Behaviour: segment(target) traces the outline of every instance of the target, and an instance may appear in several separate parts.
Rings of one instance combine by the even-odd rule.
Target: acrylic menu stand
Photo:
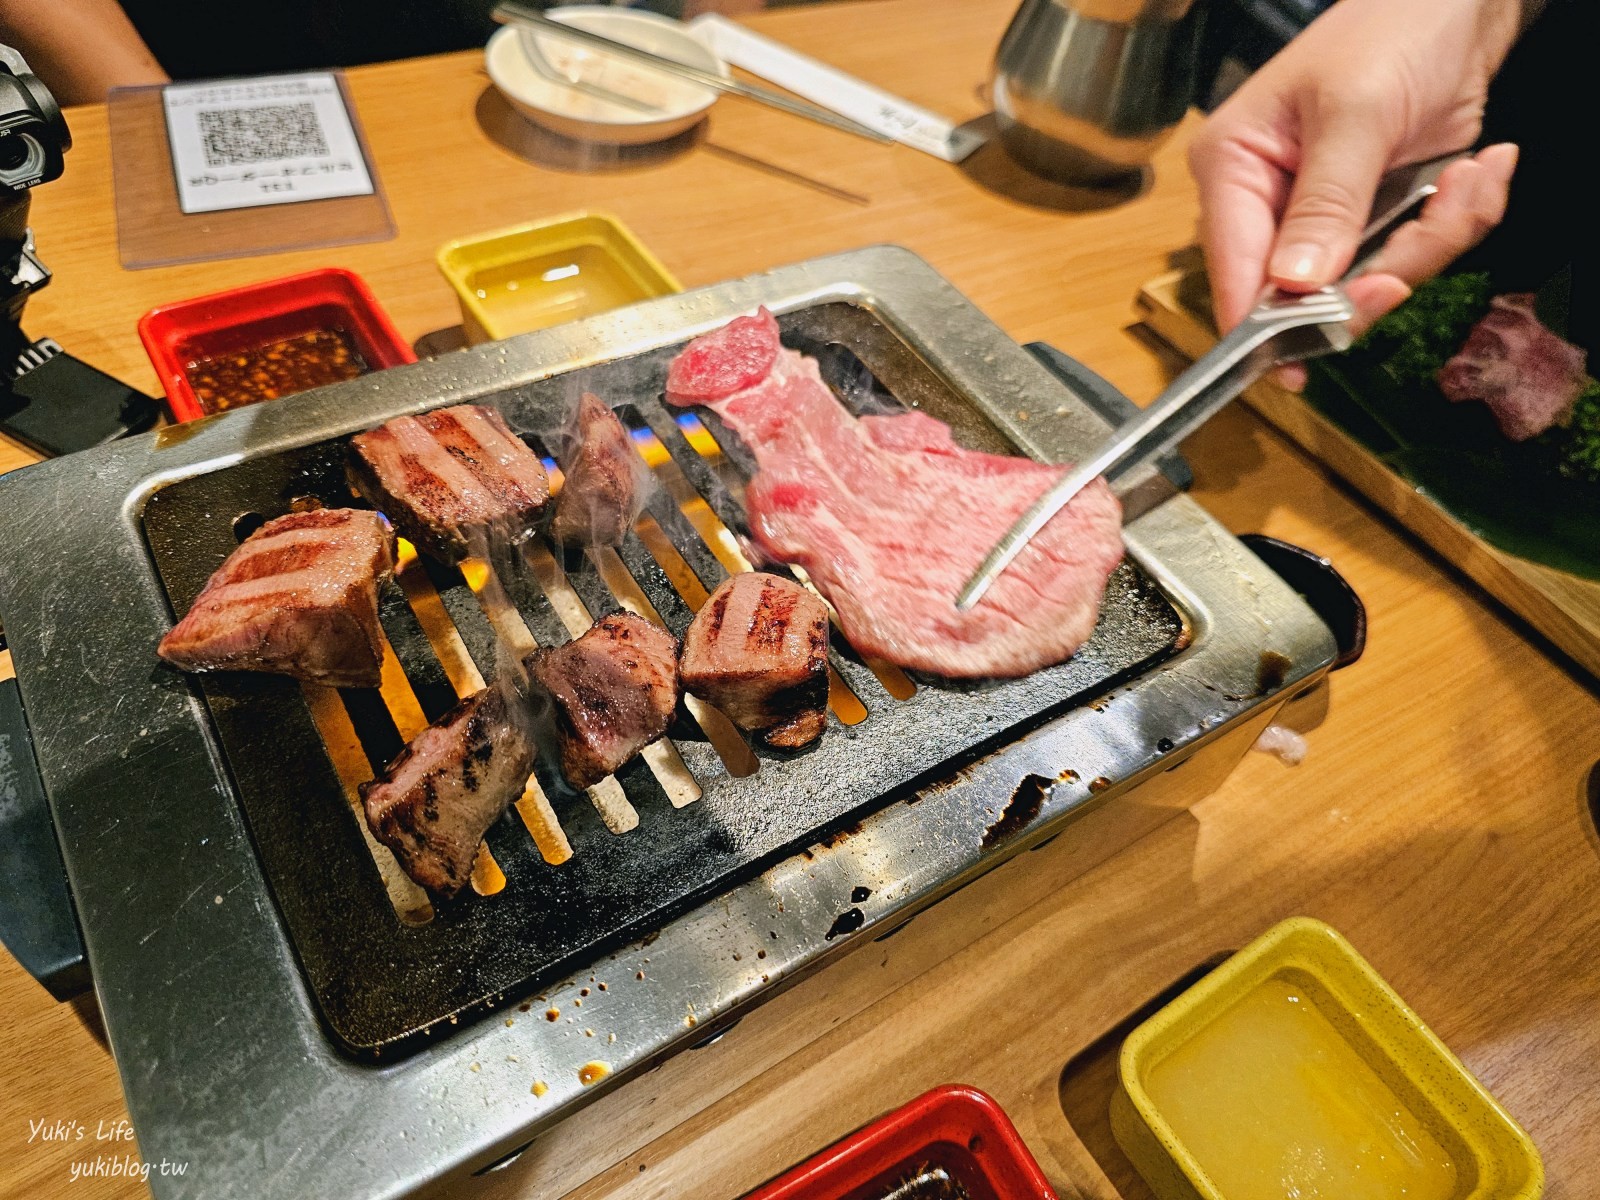
[[[170,149],[161,86],[114,89],[108,103],[119,255],[123,267],[134,269],[384,240],[394,237],[395,228],[343,74],[334,72],[374,185],[371,194],[212,212],[187,214],[181,211]]]

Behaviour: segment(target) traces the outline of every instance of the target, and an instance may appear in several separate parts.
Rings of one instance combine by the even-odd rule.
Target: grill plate
[[[964,688],[922,681],[910,700],[896,700],[836,635],[832,663],[869,711],[865,722],[845,729],[835,717],[817,748],[796,758],[760,752],[760,770],[745,779],[732,778],[696,726],[681,712],[672,739],[703,791],[700,800],[676,810],[639,759],[618,774],[640,824],[614,835],[587,802],[545,782],[574,855],[558,867],[546,863],[516,815],[508,812],[485,839],[507,880],[497,895],[462,894],[421,926],[398,919],[298,683],[273,676],[194,676],[209,707],[250,829],[307,981],[331,1033],[348,1050],[390,1054],[413,1046],[442,1025],[541,989],[612,947],[650,933],[684,910],[855,817],[902,795],[1146,667],[1178,645],[1184,622],[1146,576],[1127,560],[1113,576],[1095,637],[1072,661],[1020,680]],[[346,439],[338,438],[182,480],[154,493],[142,519],[155,564],[176,612],[185,612],[213,570],[237,544],[233,521],[244,512],[277,517],[301,496],[340,506],[352,503],[342,475]],[[649,427],[724,524],[744,530],[738,500],[748,461],[734,438],[701,413],[725,453],[719,461],[697,455],[660,398],[667,366],[682,344],[578,370],[486,397],[519,433],[536,438],[581,390],[593,390],[621,409],[626,424]],[[831,302],[781,317],[785,343],[818,356],[831,387],[856,411],[902,402],[948,421],[965,444],[1004,451],[1006,441],[868,310]],[[380,605],[384,629],[426,718],[433,720],[455,701],[455,692],[398,585],[390,584]],[[494,678],[494,642],[488,624],[459,571],[428,565],[427,572],[481,674]],[[340,697],[374,770],[399,751],[401,736],[377,692],[345,690]],[[723,567],[662,489],[649,510],[708,592],[723,578]],[[681,637],[692,613],[635,535],[620,556],[667,624]],[[566,629],[529,572],[517,566],[502,582],[541,645],[567,641]],[[620,607],[590,561],[569,561],[570,581],[596,618]]]

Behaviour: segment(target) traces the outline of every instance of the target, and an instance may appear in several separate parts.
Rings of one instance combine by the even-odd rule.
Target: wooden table
[[[919,917],[902,935],[859,952],[764,1006],[712,1047],[680,1056],[545,1135],[515,1165],[462,1195],[730,1198],[926,1087],[959,1079],[988,1089],[1002,1101],[1061,1190],[1102,1200],[1143,1195],[1104,1147],[1104,1054],[1062,1076],[1064,1065],[1190,969],[1295,912],[1323,917],[1345,932],[1530,1131],[1545,1156],[1551,1198],[1589,1197],[1600,1150],[1600,873],[1587,778],[1600,753],[1600,710],[1593,684],[1554,660],[1496,607],[1237,407],[1188,444],[1199,499],[1233,530],[1262,530],[1328,553],[1367,600],[1372,634],[1365,660],[1339,676],[1303,767],[1252,754],[1214,795],[1085,874],[1099,830],[1119,818],[1115,805]],[[1153,188],[1111,208],[1027,179],[990,149],[960,170],[904,148],[881,148],[730,99],[718,105],[703,142],[664,157],[538,166],[488,83],[474,54],[357,69],[351,82],[400,233],[387,243],[137,272],[118,268],[104,110],[76,109],[66,177],[35,196],[37,246],[57,278],[30,306],[27,325],[104,369],[153,391],[154,379],[134,331],[139,314],[158,303],[333,262],[361,272],[410,338],[456,324],[454,297],[431,263],[436,246],[451,237],[577,208],[618,214],[690,286],[876,241],[901,241],[927,258],[1018,340],[1048,339],[1137,397],[1153,396],[1173,367],[1129,326],[1134,291],[1191,238],[1195,206],[1177,138],[1157,158]],[[115,1122],[125,1111],[91,1005],[57,1006],[8,959],[0,963],[0,1055],[9,1067],[0,1098],[0,1196],[141,1194],[128,1180],[69,1180],[82,1144],[29,1141],[30,1121]],[[982,114],[981,85],[1013,0],[884,0],[758,16],[752,23],[796,46],[961,120]],[[867,196],[859,205],[733,160],[728,149]],[[29,459],[5,445],[0,470]]]

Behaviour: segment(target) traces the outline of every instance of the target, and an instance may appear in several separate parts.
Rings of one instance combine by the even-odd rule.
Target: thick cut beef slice
[[[1587,381],[1584,351],[1549,331],[1536,317],[1531,293],[1496,297],[1488,313],[1475,325],[1461,349],[1438,373],[1440,389],[1451,402],[1482,401],[1489,407],[1501,432],[1512,441],[1525,441],[1565,421]]]
[[[393,851],[399,864],[415,882],[442,896],[452,896],[468,882],[483,835],[522,793],[534,765],[534,746],[524,724],[510,719],[502,690],[490,686],[466,698],[423,731],[373,780],[360,787],[367,821],[374,835]]]
[[[579,403],[577,447],[564,463],[565,478],[557,499],[550,533],[566,545],[620,545],[638,513],[638,471],[641,463],[627,432],[612,410],[600,398],[586,392]]]
[[[951,677],[1013,677],[1065,660],[1090,638],[1107,579],[1122,557],[1121,508],[1102,479],[1087,487],[1039,533],[975,608],[961,613],[953,603],[962,586],[1009,527],[1062,473],[1065,468],[960,448],[945,424],[920,412],[854,418],[824,384],[816,362],[781,346],[777,324],[764,309],[690,343],[669,368],[667,396],[674,404],[708,406],[747,445],[760,468],[745,496],[751,535],[772,559],[798,565],[833,606],[844,634],[859,651],[903,666]]]
[[[602,780],[667,731],[678,701],[677,640],[669,633],[630,612],[604,617],[576,640],[560,647],[538,650],[529,660],[532,676],[553,701],[562,774],[576,788],[586,788]]]
[[[241,670],[285,674],[312,683],[351,687],[376,687],[380,680],[382,642],[378,618],[378,586],[394,569],[393,538],[376,512],[347,509],[322,509],[276,517],[247,539],[217,568],[185,617],[160,641],[159,656],[188,671]]]
[[[722,710],[739,728],[760,734],[769,745],[792,750],[813,742],[825,729],[828,692],[828,613],[822,601],[794,581],[758,571],[735,575],[723,581],[703,605],[686,632],[679,673],[685,690]]]
[[[541,460],[510,430],[497,410],[477,405],[463,405],[395,419],[351,439],[350,478],[357,491],[393,521],[399,533],[428,555],[452,564],[475,552],[484,552],[490,541],[520,542],[533,534],[549,499],[549,480]]]

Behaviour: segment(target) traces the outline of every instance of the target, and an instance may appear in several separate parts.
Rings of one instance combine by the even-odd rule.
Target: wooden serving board
[[[1516,557],[1486,543],[1425,494],[1385,466],[1378,457],[1307,403],[1300,395],[1268,379],[1254,385],[1242,397],[1255,411],[1362,493],[1537,630],[1592,675],[1600,677],[1600,584]],[[1144,325],[1182,354],[1195,359],[1216,343],[1204,276],[1195,269],[1176,269],[1151,280],[1140,289],[1137,303]]]

